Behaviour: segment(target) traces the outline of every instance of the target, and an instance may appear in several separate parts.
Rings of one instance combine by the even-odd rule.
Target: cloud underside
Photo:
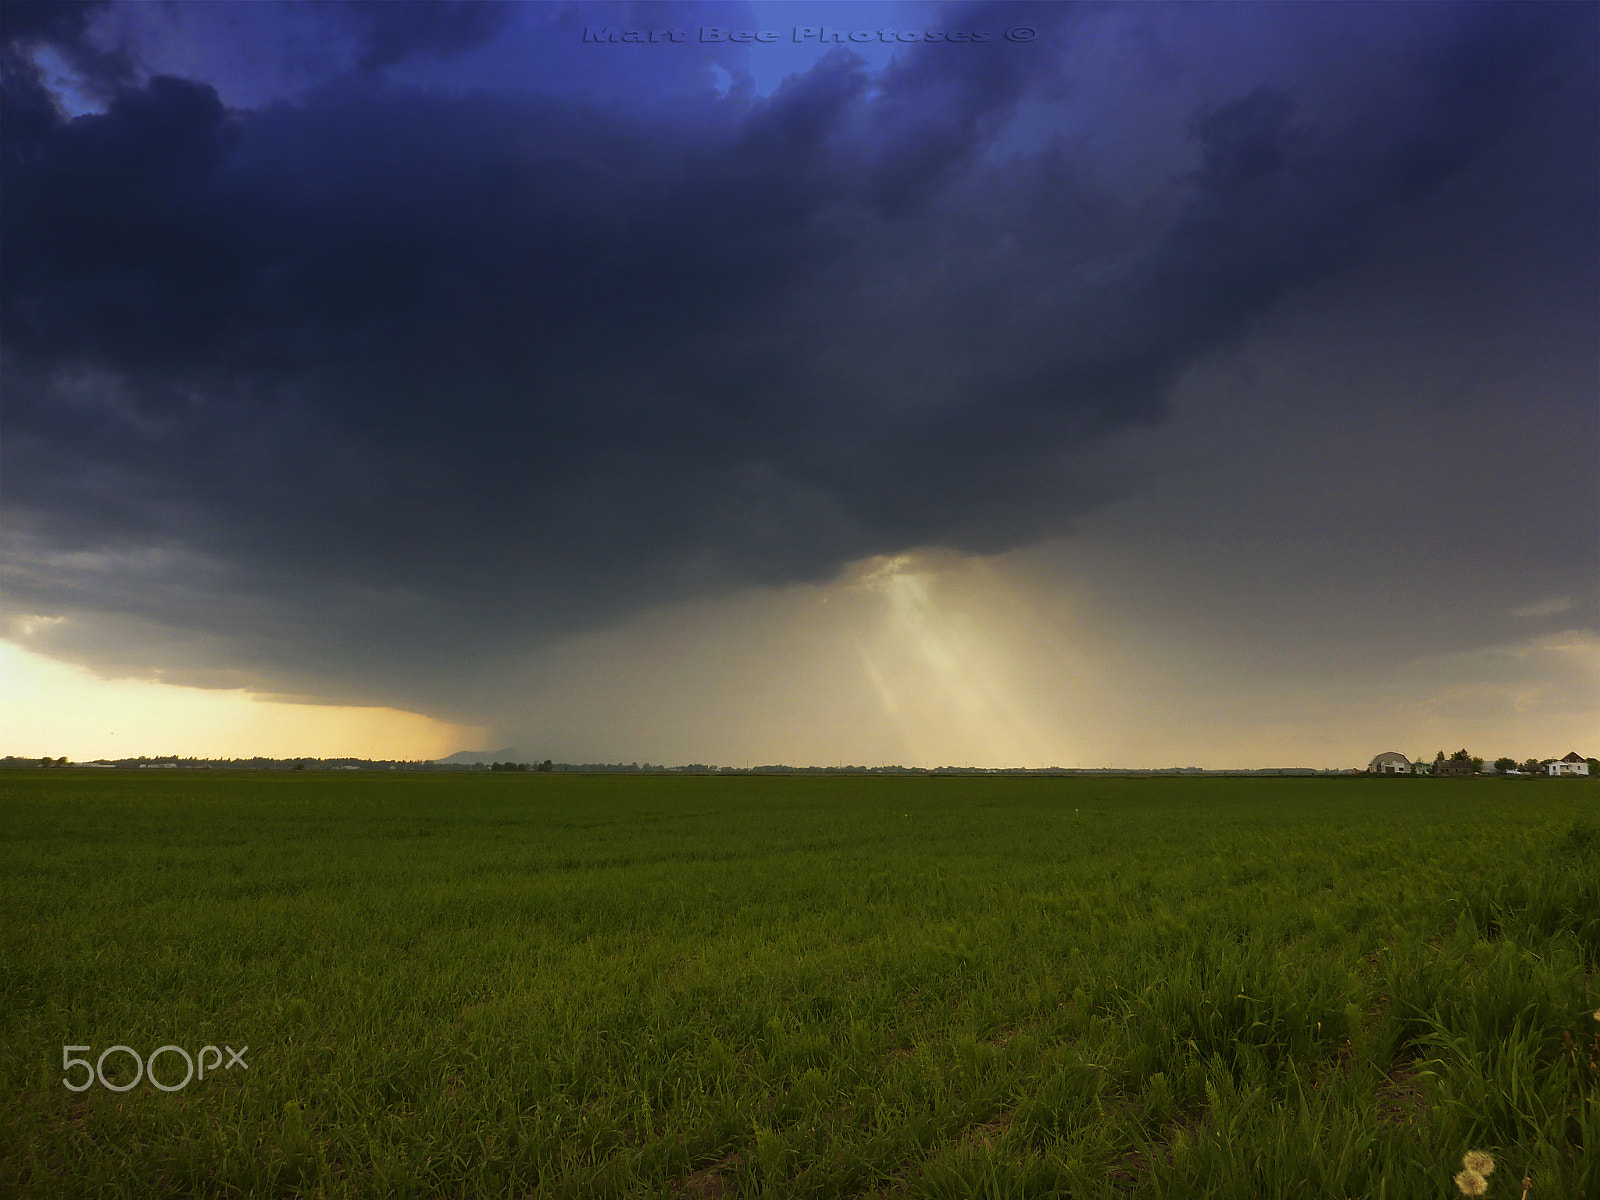
[[[5,457],[10,592],[31,612],[88,611],[179,629],[250,671],[276,667],[375,682],[471,667],[517,642],[604,622],[676,598],[742,586],[826,580],[848,561],[924,545],[995,554],[1059,532],[1116,488],[1081,467],[1106,435],[1161,422],[1172,382],[1290,294],[1359,260],[1372,225],[1425,198],[1520,121],[1593,28],[1590,8],[1530,6],[1450,8],[1408,63],[1406,109],[1387,109],[1382,87],[1309,111],[1285,90],[1251,83],[1193,113],[1189,147],[1158,196],[1129,200],[1059,137],[1022,151],[1004,141],[1028,104],[1060,103],[1066,84],[1049,49],[1076,36],[1079,9],[1030,7],[1040,41],[984,54],[918,46],[878,78],[842,49],[767,97],[701,94],[645,111],[596,100],[403,92],[365,76],[259,112],[229,112],[207,85],[165,76],[133,83],[126,61],[86,59],[111,97],[106,111],[68,121],[55,110],[27,47],[82,37],[82,23],[7,29],[0,314],[7,393]],[[493,36],[504,15],[466,11],[390,27],[378,5],[363,66],[374,71],[425,45],[443,52]]]

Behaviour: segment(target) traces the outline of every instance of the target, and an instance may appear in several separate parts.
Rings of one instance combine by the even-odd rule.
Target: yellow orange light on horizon
[[[28,757],[66,757],[71,761],[162,755],[203,758],[298,757],[418,760],[437,758],[480,744],[487,731],[393,708],[293,703],[263,698],[242,689],[218,690],[133,679],[110,679],[0,640],[0,753]]]

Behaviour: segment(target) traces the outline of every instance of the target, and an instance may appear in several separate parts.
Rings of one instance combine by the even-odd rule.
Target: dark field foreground
[[[1485,1194],[1518,1200],[1600,1197],[1600,780],[569,776],[10,772],[0,780],[0,1196],[1442,1197],[1471,1149],[1499,1164]],[[135,1059],[172,1045],[135,1085]]]

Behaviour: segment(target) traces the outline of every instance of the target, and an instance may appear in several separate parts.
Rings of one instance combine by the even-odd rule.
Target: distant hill
[[[519,761],[515,748],[504,748],[493,751],[464,750],[444,758],[432,760],[441,764],[460,764],[465,765],[503,761]]]

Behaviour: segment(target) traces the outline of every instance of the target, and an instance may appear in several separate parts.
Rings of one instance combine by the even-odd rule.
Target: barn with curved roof
[[[1375,756],[1369,764],[1367,770],[1372,773],[1387,773],[1410,774],[1414,771],[1410,760],[1404,755],[1398,752],[1384,752]]]

